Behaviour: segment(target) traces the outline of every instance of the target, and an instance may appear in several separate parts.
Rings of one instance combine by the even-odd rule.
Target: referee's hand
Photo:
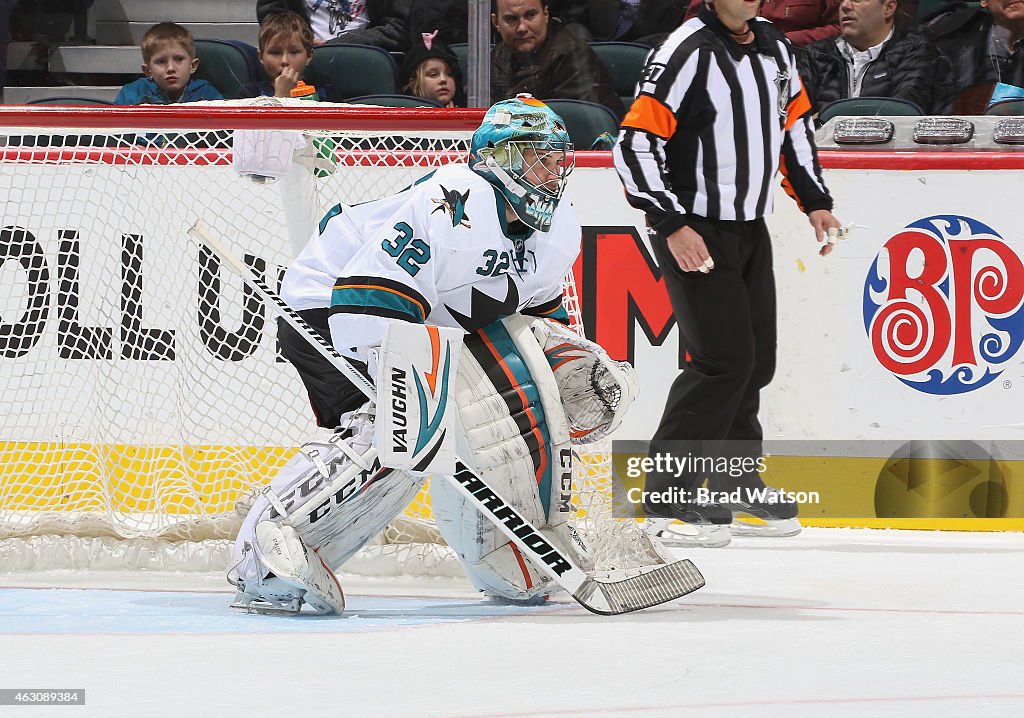
[[[698,271],[706,274],[714,268],[714,263],[709,254],[702,236],[692,228],[688,226],[684,226],[667,237],[667,244],[680,269],[685,272]]]
[[[835,243],[826,241],[829,229],[841,229],[841,224],[833,215],[830,210],[816,210],[809,213],[808,217],[810,223],[815,231],[817,243],[822,244],[818,254],[823,257],[828,255],[834,249]]]

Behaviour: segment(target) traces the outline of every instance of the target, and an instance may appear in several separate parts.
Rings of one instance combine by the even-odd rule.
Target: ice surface
[[[564,598],[540,608],[511,608],[487,604],[464,582],[448,580],[396,581],[343,580],[351,611],[343,618],[249,616],[226,609],[233,594],[221,578],[102,573],[0,574],[1,688],[85,688],[86,707],[0,708],[0,715],[63,716],[414,716],[456,718],[511,716],[753,716],[1008,718],[1024,714],[1024,535],[808,529],[791,539],[742,538],[726,548],[679,552],[693,559],[709,581],[707,587],[676,603],[620,617],[595,617]]]

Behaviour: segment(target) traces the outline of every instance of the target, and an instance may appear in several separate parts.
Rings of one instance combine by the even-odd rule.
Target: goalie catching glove
[[[601,346],[578,335],[563,325],[550,321],[534,321],[531,327],[535,337],[543,349],[556,381],[566,417],[569,423],[571,441],[575,444],[593,443],[607,436],[620,425],[626,412],[639,393],[635,370],[629,363],[612,360]]]

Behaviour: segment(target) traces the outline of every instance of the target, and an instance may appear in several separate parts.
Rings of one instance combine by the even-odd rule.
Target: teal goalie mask
[[[495,103],[486,113],[482,123],[472,137],[469,165],[472,170],[483,177],[501,192],[519,219],[532,229],[546,232],[550,227],[552,217],[565,188],[567,178],[574,166],[574,151],[563,120],[545,104],[529,95],[522,95]]]

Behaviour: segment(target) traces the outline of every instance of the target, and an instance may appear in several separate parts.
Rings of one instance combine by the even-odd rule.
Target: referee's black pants
[[[682,271],[669,250],[665,237],[657,235],[651,241],[663,273],[682,344],[690,358],[671,386],[662,418],[652,440],[652,451],[663,445],[675,451],[682,447],[703,447],[696,452],[705,454],[709,448],[760,457],[763,434],[758,418],[760,390],[771,382],[776,367],[776,298],[770,235],[763,219],[742,222],[694,218],[689,225],[703,238],[716,267],[708,273]],[[704,478],[697,476],[675,478],[664,475],[648,475],[647,490],[662,490],[673,484],[690,490]],[[707,477],[712,490],[730,490],[741,483],[736,478],[718,474]]]

